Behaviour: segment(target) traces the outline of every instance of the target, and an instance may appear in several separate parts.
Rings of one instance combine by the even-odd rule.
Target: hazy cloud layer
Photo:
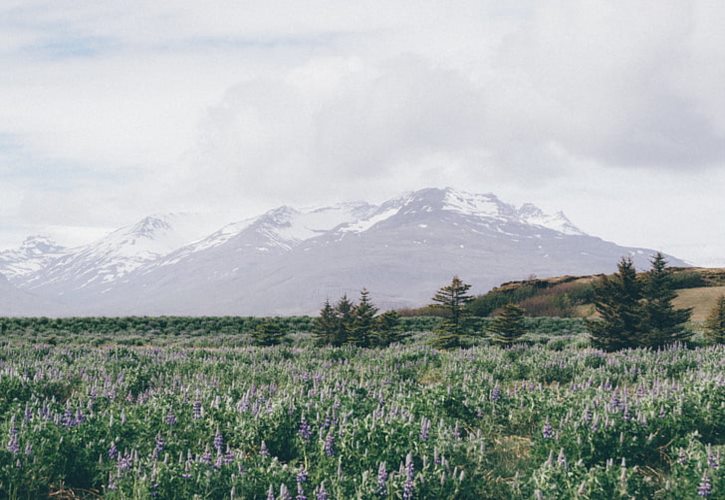
[[[533,201],[554,209],[564,208],[583,229],[623,244],[657,246],[691,260],[725,264],[725,236],[722,226],[725,179],[725,7],[721,2],[612,2],[606,1],[515,2],[308,2],[37,2],[3,1],[0,13],[0,245],[15,243],[22,233],[69,226],[68,239],[80,241],[97,229],[127,223],[147,213],[175,209],[216,210],[244,215],[282,203],[311,204],[354,198],[380,199],[402,191],[433,185],[453,185],[473,191],[493,191],[516,202]]]

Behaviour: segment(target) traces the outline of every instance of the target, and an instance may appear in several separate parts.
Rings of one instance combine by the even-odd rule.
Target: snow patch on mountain
[[[65,254],[67,249],[53,241],[50,237],[41,235],[34,235],[26,238],[19,248],[0,252],[0,272],[11,281],[28,275],[41,269],[45,266],[52,260]]]

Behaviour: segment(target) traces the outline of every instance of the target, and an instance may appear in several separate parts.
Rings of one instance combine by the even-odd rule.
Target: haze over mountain
[[[355,296],[361,288],[368,287],[378,305],[387,308],[426,304],[436,289],[457,274],[474,285],[474,290],[481,293],[502,282],[532,275],[587,274],[612,271],[621,255],[632,255],[638,268],[646,267],[652,250],[623,247],[583,233],[562,213],[546,214],[531,203],[518,207],[505,203],[492,194],[472,194],[449,189],[430,188],[409,193],[378,205],[356,202],[311,209],[297,209],[286,206],[204,233],[205,223],[198,216],[183,214],[153,215],[82,247],[65,249],[46,239],[30,239],[18,250],[0,252],[0,270],[11,282],[3,282],[2,294],[23,298],[23,307],[9,308],[0,302],[0,313],[42,315],[136,315],[303,314],[316,312],[326,297],[334,300],[344,293]],[[29,296],[38,298],[36,306],[26,304]],[[670,258],[671,265],[686,265],[682,260]]]

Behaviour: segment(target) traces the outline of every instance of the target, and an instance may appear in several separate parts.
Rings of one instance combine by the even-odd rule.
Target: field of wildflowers
[[[272,348],[255,348],[222,339],[201,347],[170,336],[151,345],[94,344],[91,339],[56,345],[25,337],[0,340],[0,498],[40,498],[51,494],[58,498],[239,498],[315,500],[345,498],[417,499],[474,498],[725,498],[725,471],[720,461],[725,447],[725,347],[673,348],[663,351],[633,350],[607,354],[578,344],[522,346],[506,349],[483,345],[443,353],[426,347],[422,336],[388,349],[320,348],[304,342]]]

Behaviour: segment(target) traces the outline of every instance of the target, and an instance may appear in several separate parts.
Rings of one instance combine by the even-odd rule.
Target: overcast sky
[[[354,199],[379,201],[405,191],[432,186],[451,186],[474,192],[493,192],[511,203],[532,202],[547,210],[563,210],[583,231],[623,244],[657,248],[702,265],[725,265],[725,1],[711,1],[423,1],[200,1],[0,0],[0,248],[16,245],[29,233],[50,233],[69,245],[79,243],[148,214],[181,210],[222,212],[240,219],[280,204],[311,205]]]

